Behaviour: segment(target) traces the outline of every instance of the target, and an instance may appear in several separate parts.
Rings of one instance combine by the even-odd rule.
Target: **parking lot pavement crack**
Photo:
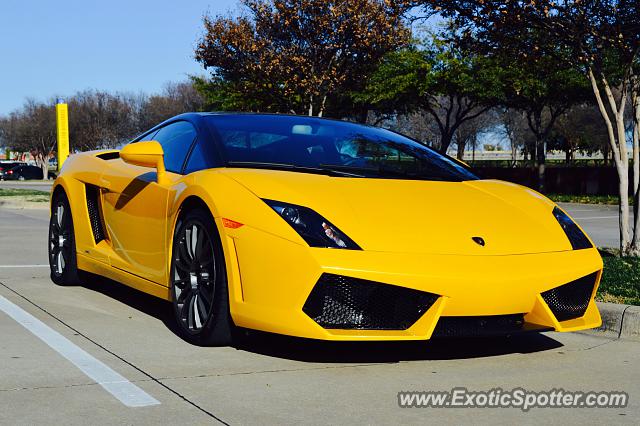
[[[614,339],[608,339],[608,340],[601,343],[586,347],[566,350],[566,352],[576,352],[587,351],[601,347],[607,345],[614,343],[619,340],[616,338]]]
[[[101,384],[94,382],[89,383],[78,383],[66,385],[58,386],[43,386],[23,387],[0,389],[0,392],[14,392],[23,391],[46,390],[57,389],[74,388],[89,387],[94,386],[98,386]],[[130,383],[135,383],[152,382],[152,379],[143,379],[139,380],[131,380]]]
[[[628,309],[631,308],[631,305],[627,306],[626,306],[622,313],[620,324],[620,327],[618,333],[618,339],[620,339],[624,325],[625,315]]]
[[[325,370],[340,369],[362,367],[370,367],[384,365],[396,365],[393,363],[368,363],[366,364],[356,364],[332,366],[323,366],[304,368],[278,369],[268,370],[259,370],[255,371],[239,372],[216,374],[207,374],[188,376],[170,376],[157,378],[159,380],[169,380],[192,379],[202,378],[221,377],[228,377],[246,375],[295,372],[321,370]]]
[[[154,382],[187,403],[218,422],[225,425],[229,425],[229,424],[211,412],[203,408],[180,393],[162,382],[152,375],[136,365],[99,343],[64,321],[55,315],[4,283],[0,281],[0,285],[9,291],[30,304],[55,320],[67,328],[99,348],[108,353],[129,366],[147,377],[150,381]]]

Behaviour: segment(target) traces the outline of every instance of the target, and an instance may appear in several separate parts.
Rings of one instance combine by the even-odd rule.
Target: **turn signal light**
[[[241,227],[245,225],[243,224],[226,218],[222,218],[222,221],[223,225],[225,228],[236,229]]]

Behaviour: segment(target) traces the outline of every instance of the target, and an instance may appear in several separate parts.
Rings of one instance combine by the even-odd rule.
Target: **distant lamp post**
[[[57,99],[56,108],[56,120],[57,142],[57,163],[58,171],[60,171],[64,162],[69,154],[69,137],[68,114],[68,106],[63,99]]]

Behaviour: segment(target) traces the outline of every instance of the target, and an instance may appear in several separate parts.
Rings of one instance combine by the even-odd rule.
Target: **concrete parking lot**
[[[438,341],[403,344],[332,344],[258,334],[247,335],[235,348],[200,348],[185,343],[173,332],[170,305],[105,279],[92,279],[79,287],[60,288],[49,282],[46,249],[48,213],[44,210],[0,210],[0,301],[36,318],[24,325],[0,310],[0,424],[149,424],[166,423],[201,424],[221,422],[231,424],[357,424],[492,423],[637,424],[640,414],[640,342],[576,334],[543,333],[496,339]],[[630,398],[627,408],[535,408],[527,412],[512,408],[398,408],[398,391],[450,390],[455,387],[466,387],[473,391],[522,387],[529,390],[626,391]],[[616,209],[567,205],[568,209],[600,244],[615,245]],[[56,339],[53,346],[64,343],[69,358],[85,360],[79,367],[27,329],[40,322],[51,330],[67,340]],[[145,396],[148,405],[133,408],[115,397],[107,389],[134,385],[132,394]],[[117,380],[95,380],[105,368],[121,377]]]

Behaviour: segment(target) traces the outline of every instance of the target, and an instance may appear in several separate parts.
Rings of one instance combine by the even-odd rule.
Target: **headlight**
[[[359,246],[345,234],[327,220],[310,208],[282,202],[264,199],[264,201],[275,211],[312,247],[339,248],[343,249],[362,250]]]
[[[593,246],[585,234],[580,229],[573,220],[560,209],[556,206],[553,211],[554,216],[560,225],[562,227],[574,250],[592,248]]]

